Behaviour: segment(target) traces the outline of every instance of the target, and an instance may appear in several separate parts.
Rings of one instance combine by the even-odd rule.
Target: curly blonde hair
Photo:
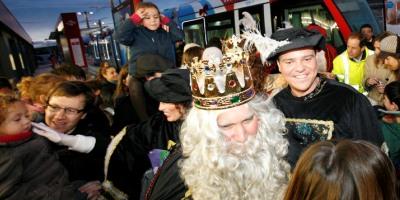
[[[31,102],[38,102],[44,104],[40,98],[43,94],[43,100],[47,98],[47,95],[50,90],[57,85],[65,80],[63,77],[49,73],[44,73],[34,77],[23,77],[22,79],[17,85],[18,91],[19,89],[21,99],[33,101]]]

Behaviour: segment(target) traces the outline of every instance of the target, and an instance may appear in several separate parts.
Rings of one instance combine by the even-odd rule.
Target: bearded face
[[[286,155],[288,142],[282,137],[283,123],[282,113],[273,108],[274,116],[270,116],[251,108],[252,107],[246,104],[245,110],[235,109],[233,113],[228,111],[229,115],[225,116],[226,112],[213,112],[193,109],[184,123],[182,131],[182,144],[184,156],[185,157],[181,163],[183,177],[192,192],[193,199],[277,199],[279,194],[284,187],[287,181],[287,173],[289,170],[289,165],[283,160],[283,156]],[[256,122],[255,132],[245,132],[252,129],[246,129],[244,123],[250,124]],[[232,126],[227,132],[226,125]],[[267,117],[271,117],[271,122],[267,121]],[[231,121],[228,116],[235,116]],[[242,135],[239,137],[231,137],[235,135]],[[265,108],[271,109],[264,104]],[[197,124],[192,124],[195,120]],[[198,124],[200,121],[205,123]],[[277,120],[272,118],[280,118]]]

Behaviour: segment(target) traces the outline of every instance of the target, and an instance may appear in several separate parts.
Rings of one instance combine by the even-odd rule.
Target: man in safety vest
[[[333,69],[332,73],[335,74],[338,80],[352,86],[357,90],[362,93],[364,92],[363,84],[362,83],[364,72],[364,68],[366,57],[373,54],[374,52],[365,47],[365,43],[366,41],[360,33],[352,33],[349,37],[347,41],[347,49],[342,53],[335,58],[333,62]]]

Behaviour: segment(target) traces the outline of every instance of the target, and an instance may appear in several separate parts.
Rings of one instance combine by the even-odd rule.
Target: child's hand
[[[160,15],[161,19],[160,24],[163,29],[167,32],[169,32],[170,29],[168,25],[167,25],[170,21],[170,19],[162,14]]]
[[[62,137],[61,139],[60,133],[52,129],[43,123],[38,123],[32,122],[32,126],[35,127],[31,130],[39,135],[45,137],[51,141],[57,143],[61,142]]]
[[[145,9],[144,8],[140,8],[136,10],[135,13],[137,15],[142,19],[144,18],[146,13],[145,14]]]
[[[170,32],[168,31],[170,30],[168,25],[162,25],[162,27],[166,32]]]

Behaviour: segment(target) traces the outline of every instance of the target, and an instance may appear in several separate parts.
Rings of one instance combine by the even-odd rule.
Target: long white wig
[[[222,111],[220,110],[210,111],[193,108],[189,113],[185,121],[182,126],[181,137],[183,152],[183,158],[180,164],[182,177],[191,190],[193,199],[197,200],[201,199],[214,200],[226,199],[233,200],[244,200],[248,199],[273,200],[280,199],[283,191],[286,189],[287,177],[290,169],[289,164],[283,159],[288,151],[288,142],[284,137],[285,130],[283,114],[273,106],[272,102],[260,96],[257,96],[247,104],[251,110],[255,113],[259,120],[259,125],[257,135],[249,138],[244,144],[228,144],[223,135],[219,130],[217,124],[217,117]],[[232,152],[231,149],[238,149],[238,152]],[[235,146],[240,148],[231,148]]]

